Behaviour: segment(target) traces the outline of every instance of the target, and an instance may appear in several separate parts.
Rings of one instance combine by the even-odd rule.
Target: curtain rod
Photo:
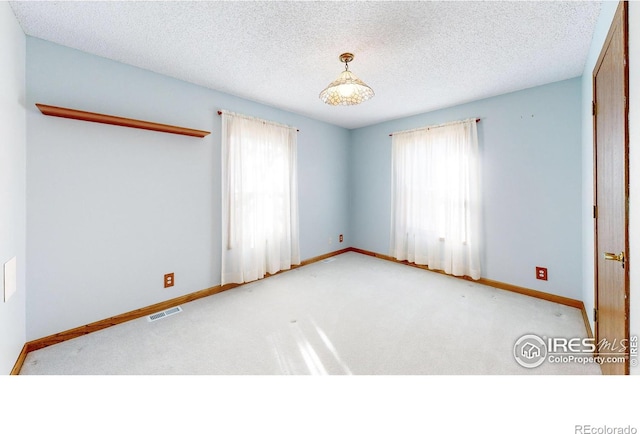
[[[218,115],[222,115],[223,112],[219,110],[217,112]],[[301,130],[297,129],[295,130],[298,132]]]
[[[463,122],[461,121],[456,121],[452,122],[443,124],[426,127],[423,127],[412,130],[404,131],[406,132],[418,130],[425,129],[435,128],[456,123]],[[475,119],[476,123],[480,122],[482,120],[479,118],[477,118]],[[390,137],[394,135],[393,134],[389,134]]]

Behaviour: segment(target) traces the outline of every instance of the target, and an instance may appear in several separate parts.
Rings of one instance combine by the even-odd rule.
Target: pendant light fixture
[[[351,53],[344,53],[339,56],[340,61],[345,63],[345,69],[336,80],[329,84],[329,86],[322,91],[319,96],[322,101],[331,105],[357,105],[373,97],[375,92],[367,85],[350,71],[347,64],[352,61],[355,56]]]

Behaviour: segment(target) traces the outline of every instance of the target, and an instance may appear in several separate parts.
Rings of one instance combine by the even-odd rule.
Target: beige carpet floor
[[[585,325],[578,309],[355,253],[350,252],[183,305],[183,312],[152,322],[141,318],[27,354],[21,375],[123,374],[208,375],[334,374],[414,375],[435,374],[546,374],[601,374],[597,364],[547,363],[532,369],[519,366],[514,357],[514,343],[525,334],[554,337],[586,337]]]

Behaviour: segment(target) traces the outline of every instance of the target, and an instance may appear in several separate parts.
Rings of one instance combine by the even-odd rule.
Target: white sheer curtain
[[[478,280],[481,276],[480,257],[480,219],[481,215],[479,161],[476,119],[471,119],[437,126],[396,133],[392,137],[392,208],[391,255],[400,260],[405,260],[458,276],[465,275]]]
[[[297,179],[297,134],[294,128],[229,112],[222,112],[222,263],[221,284],[253,281],[300,263],[298,218]]]

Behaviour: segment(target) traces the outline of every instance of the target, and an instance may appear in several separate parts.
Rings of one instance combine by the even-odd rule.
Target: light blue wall
[[[27,36],[27,114],[28,136],[27,161],[27,243],[28,263],[27,340],[31,340],[220,284],[220,217],[220,120],[217,109],[226,109],[299,127],[298,145],[301,257],[306,259],[348,246],[348,130],[61,46]],[[212,131],[210,135],[202,139],[45,116],[34,106],[35,102]],[[176,286],[163,290],[162,277],[168,272],[175,272]],[[340,233],[347,237],[342,245],[335,242]]]
[[[26,151],[25,82],[25,37],[8,3],[0,1],[0,200],[0,374],[9,374],[12,369],[25,342],[25,272],[26,258],[25,253]],[[4,299],[4,264],[16,256],[17,270],[17,291],[5,304]]]
[[[596,25],[581,81],[582,101],[581,109],[582,121],[582,196],[581,213],[583,285],[581,289],[580,299],[584,302],[586,311],[590,319],[592,330],[594,326],[592,314],[594,306],[594,234],[593,207],[594,203],[593,176],[594,155],[593,150],[593,130],[592,107],[593,96],[592,79],[593,70],[600,54],[618,5],[618,1],[604,1],[602,3],[600,15]]]
[[[581,196],[581,143],[580,78],[564,81],[359,129],[352,131],[350,185],[352,198],[350,211],[352,244],[363,249],[389,255],[390,207],[391,140],[388,133],[466,118],[479,117],[478,132],[482,159],[483,223],[484,253],[482,259],[482,277],[576,299],[581,298],[581,239],[580,218]],[[548,267],[549,281],[535,279],[535,266]]]
[[[299,127],[299,160],[301,251],[303,260],[348,246],[389,254],[391,132],[470,117],[480,117],[479,134],[482,157],[484,204],[484,232],[483,277],[573,298],[581,298],[581,197],[580,78],[573,79],[351,131],[27,36],[27,234],[28,268],[27,341],[219,284],[220,251],[220,120],[215,111],[223,108]],[[37,102],[208,130],[213,134],[200,139],[43,116],[33,105]],[[168,290],[162,289],[162,274],[176,272],[176,286]],[[535,266],[549,267],[549,282],[535,280]],[[345,243],[337,243],[338,234],[345,234]]]

